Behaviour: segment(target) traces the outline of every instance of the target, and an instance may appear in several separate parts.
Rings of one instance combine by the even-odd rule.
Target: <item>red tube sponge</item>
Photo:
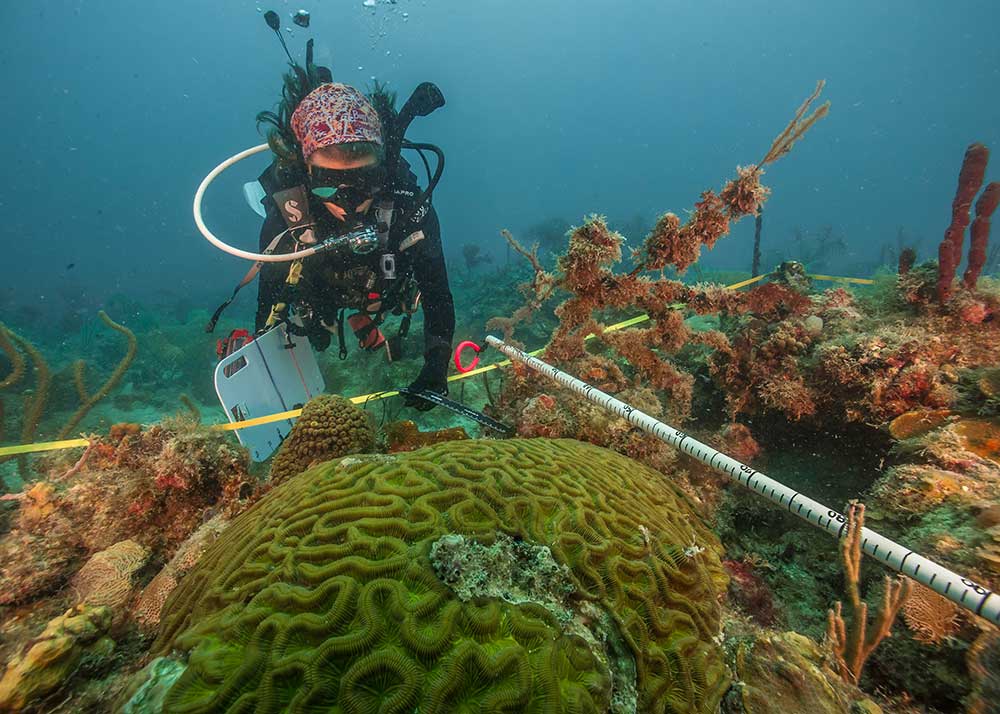
[[[976,203],[975,216],[970,232],[971,240],[967,267],[963,279],[965,287],[971,290],[975,288],[980,274],[986,261],[987,249],[991,225],[991,217],[1000,202],[1000,182],[991,182],[986,188]]]
[[[954,276],[961,261],[964,233],[970,222],[970,210],[972,202],[982,185],[989,156],[989,150],[984,144],[974,143],[967,148],[960,173],[957,190],[952,205],[952,220],[939,247],[939,260],[938,293],[939,301],[943,303],[950,298]]]

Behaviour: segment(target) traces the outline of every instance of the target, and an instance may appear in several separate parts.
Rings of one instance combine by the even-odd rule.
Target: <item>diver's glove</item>
[[[451,350],[445,350],[443,360],[439,354],[435,354],[439,350],[433,350],[425,358],[425,363],[416,380],[409,385],[409,390],[428,390],[445,396],[448,394],[447,377],[448,358]],[[415,408],[421,411],[427,411],[435,407],[433,403],[413,395],[404,395],[404,405]]]
[[[310,330],[307,335],[309,341],[314,350],[321,352],[325,351],[330,345],[332,337],[329,331],[322,328]]]

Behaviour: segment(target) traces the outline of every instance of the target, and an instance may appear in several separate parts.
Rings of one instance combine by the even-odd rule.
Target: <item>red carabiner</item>
[[[475,369],[479,361],[479,354],[483,348],[471,341],[466,340],[460,343],[457,347],[454,354],[454,364],[459,373],[466,373]],[[472,348],[477,354],[468,366],[463,366],[461,359],[461,352],[467,348]]]

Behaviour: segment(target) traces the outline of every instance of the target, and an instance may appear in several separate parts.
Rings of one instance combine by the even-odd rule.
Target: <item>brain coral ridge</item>
[[[155,652],[178,652],[187,657],[187,669],[166,696],[164,712],[441,712],[715,712],[729,681],[713,638],[719,633],[719,595],[726,583],[717,541],[663,476],[611,451],[571,440],[518,439],[503,441],[454,441],[394,456],[352,457],[316,466],[286,481],[234,521],[168,599]],[[581,623],[613,629],[582,638],[541,603],[481,597],[464,601],[436,576],[429,556],[434,541],[453,533],[489,546],[499,533],[550,549],[554,561],[567,568],[574,591],[566,597]],[[616,681],[615,672],[633,672],[635,682]],[[629,666],[606,666],[616,656],[630,659]],[[594,643],[605,642],[606,652],[594,652]]]

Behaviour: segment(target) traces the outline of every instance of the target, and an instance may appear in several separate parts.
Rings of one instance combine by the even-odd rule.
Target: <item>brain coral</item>
[[[717,541],[662,475],[611,451],[571,440],[453,441],[394,456],[349,457],[313,468],[282,484],[233,522],[168,599],[155,651],[187,653],[187,669],[167,695],[163,712],[417,712],[421,714],[467,712],[714,712],[728,684],[728,675],[712,639],[720,631],[718,595],[726,583]],[[463,599],[435,574],[430,551],[445,539],[492,544],[500,534],[545,552],[570,581],[561,612],[536,601],[498,596]]]
[[[72,582],[75,599],[79,603],[94,606],[102,605],[112,608],[117,608],[126,603],[132,594],[134,586],[133,578],[145,564],[150,554],[149,549],[131,540],[124,540],[92,556],[74,577]]]
[[[375,444],[375,431],[368,414],[344,397],[336,395],[320,395],[309,401],[273,460],[270,475],[272,482],[278,483],[303,471],[315,462],[328,460],[346,455],[372,451]]]

